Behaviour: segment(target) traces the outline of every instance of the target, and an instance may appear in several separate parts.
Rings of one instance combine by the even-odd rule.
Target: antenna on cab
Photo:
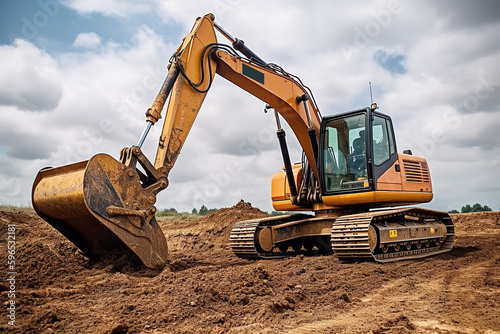
[[[370,81],[369,83],[369,87],[371,103],[371,107],[369,107],[373,110],[379,109],[378,108],[377,104],[373,102],[372,86]]]

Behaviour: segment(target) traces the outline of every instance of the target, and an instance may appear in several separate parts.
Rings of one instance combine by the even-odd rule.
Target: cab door
[[[369,119],[367,110],[361,110],[337,116],[325,118],[323,121],[321,134],[322,138],[320,148],[322,159],[320,169],[322,172],[323,190],[324,194],[364,191],[371,189],[370,184],[370,165],[369,152],[366,151],[369,146],[368,136],[369,132]]]
[[[388,171],[392,169],[394,182],[401,182],[400,166],[396,162],[398,161],[398,157],[394,133],[391,119],[389,116],[376,112],[371,112],[370,129],[371,127],[371,140],[372,167],[373,185],[373,190],[379,190],[377,185],[380,177]]]

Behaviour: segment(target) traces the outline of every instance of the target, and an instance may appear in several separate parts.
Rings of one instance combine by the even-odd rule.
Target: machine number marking
[[[397,237],[397,230],[389,230],[389,236],[390,238],[394,238]]]
[[[433,227],[430,228],[430,233],[433,234],[435,233],[435,228]]]

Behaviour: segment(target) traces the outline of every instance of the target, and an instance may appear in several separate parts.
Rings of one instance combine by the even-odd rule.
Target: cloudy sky
[[[29,1],[3,0],[0,14],[0,204],[30,204],[31,185],[38,169],[84,160],[101,151],[118,158],[121,147],[135,145],[145,124],[144,112],[151,104],[163,80],[169,59],[198,16],[213,12],[218,23],[234,36],[240,38],[265,61],[280,64],[286,71],[296,74],[312,89],[322,114],[329,115],[366,106],[370,103],[368,82],[372,81],[374,98],[383,112],[393,117],[399,152],[409,149],[429,161],[435,192],[434,200],[424,206],[447,211],[478,202],[500,211],[500,3],[495,0],[460,1],[446,0],[317,1],[169,0],[47,0]],[[190,211],[203,205],[217,208],[230,206],[243,199],[264,210],[271,211],[270,184],[272,175],[282,168],[272,113],[263,113],[264,103],[218,77],[208,95],[170,178],[170,186],[160,194],[156,207]],[[143,148],[153,162],[160,129],[160,123],[151,132]],[[300,150],[291,132],[287,136],[294,161],[300,161]]]

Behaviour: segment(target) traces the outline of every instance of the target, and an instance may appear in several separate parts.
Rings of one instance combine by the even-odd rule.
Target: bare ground
[[[453,215],[457,237],[454,249],[448,253],[425,259],[384,264],[369,262],[342,265],[334,256],[316,257],[299,256],[280,260],[250,261],[238,259],[229,249],[228,239],[231,226],[238,221],[267,215],[263,212],[241,201],[233,207],[219,210],[196,221],[164,221],[159,223],[167,236],[170,252],[170,264],[160,272],[150,270],[91,262],[60,234],[36,215],[0,212],[0,265],[3,278],[0,282],[2,308],[0,324],[0,332],[35,333],[284,333],[500,333],[500,212]],[[8,326],[9,286],[7,280],[7,226],[10,222],[16,225],[16,243],[15,327]]]

